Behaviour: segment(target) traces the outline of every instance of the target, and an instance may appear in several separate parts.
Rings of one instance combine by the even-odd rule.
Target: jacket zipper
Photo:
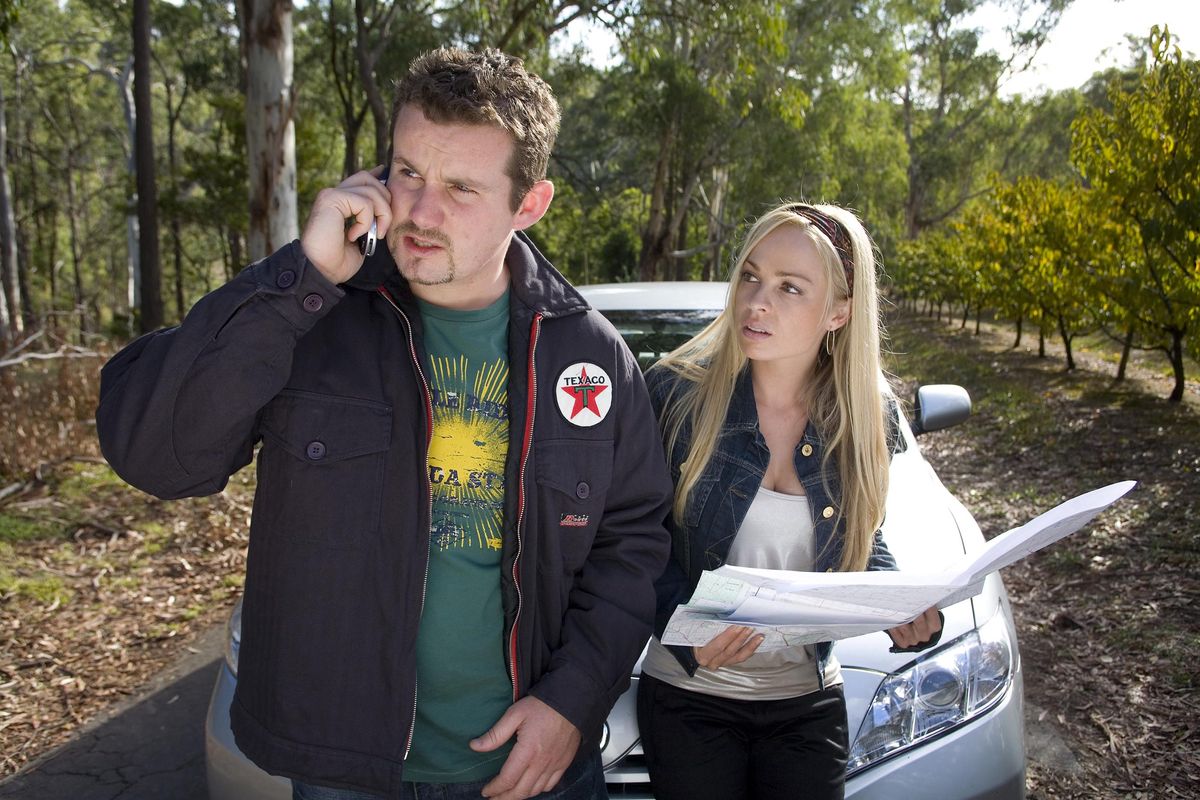
[[[423,476],[428,502],[426,508],[432,509],[432,486],[429,479],[429,468],[428,460],[433,428],[431,395],[415,345],[415,341],[411,321],[382,286],[377,288],[377,292],[388,302],[400,317],[407,331],[410,356],[421,383],[425,412],[426,431],[425,454],[425,468]],[[414,670],[413,702],[409,729],[402,760],[406,761],[410,751],[415,725],[415,717],[417,702],[418,680]],[[429,565],[429,554],[427,546],[421,597],[418,616],[418,623],[423,613],[423,609],[427,588]]]
[[[527,464],[532,444],[537,396],[536,348],[542,317],[540,312],[534,315],[531,328],[528,363],[528,396],[526,412],[526,420],[518,479],[518,511],[516,525],[517,547],[512,569],[512,575],[517,594],[517,603],[509,643],[509,654],[514,703],[519,699],[519,684],[517,654],[518,626],[522,603],[522,597],[519,574],[519,567],[522,548],[522,534],[525,518],[526,494],[525,485]]]

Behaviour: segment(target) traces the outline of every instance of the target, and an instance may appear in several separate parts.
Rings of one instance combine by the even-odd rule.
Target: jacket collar
[[[758,418],[749,362],[747,362],[738,376],[727,414],[726,427],[732,430],[757,430],[758,424]]]
[[[761,434],[758,429],[759,421],[753,388],[750,366],[748,361],[738,376],[726,419],[726,429],[756,433],[756,439],[761,440]],[[801,444],[807,443],[811,445],[819,456],[823,451],[823,441],[811,419],[807,421]]]
[[[510,276],[512,297],[534,313],[541,313],[544,318],[559,317],[588,310],[590,306],[578,292],[550,263],[538,250],[526,233],[520,231],[514,233],[506,258]],[[374,255],[367,258],[359,272],[345,283],[350,287],[371,291],[382,285],[388,287],[398,298],[412,295],[408,282],[400,275],[386,243],[381,242]]]

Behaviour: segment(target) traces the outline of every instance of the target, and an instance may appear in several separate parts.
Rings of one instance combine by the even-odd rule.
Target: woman
[[[896,568],[879,532],[887,493],[891,400],[881,392],[879,315],[873,247],[858,218],[844,208],[791,203],[773,209],[753,224],[734,267],[726,310],[701,333],[662,359],[648,375],[677,492],[672,516],[673,557],[659,584],[658,633],[678,604],[690,598],[702,571],[725,563],[762,568],[830,571]],[[847,722],[839,668],[828,643],[755,654],[764,637],[745,627],[730,627],[701,648],[665,647],[654,638],[644,661],[637,710],[653,790],[657,799],[842,798],[848,745]],[[935,608],[889,633],[898,649],[932,646],[942,624]]]

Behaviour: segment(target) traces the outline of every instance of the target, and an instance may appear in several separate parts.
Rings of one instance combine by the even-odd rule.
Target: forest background
[[[1000,91],[1033,57],[1071,0],[999,0],[1008,41],[1004,55],[981,46],[981,32],[968,24],[983,0],[810,0],[799,2],[632,0],[592,3],[540,0],[264,2],[68,0],[2,0],[0,8],[6,50],[0,79],[0,328],[10,361],[49,348],[89,347],[177,321],[198,297],[297,235],[300,220],[318,189],[387,158],[391,82],[419,52],[444,43],[498,47],[523,57],[552,84],[564,110],[563,127],[550,169],[558,192],[547,219],[531,233],[555,264],[575,282],[722,277],[745,221],[780,197],[837,202],[858,209],[885,255],[892,294],[976,316],[998,315],[1064,341],[1069,365],[1076,335],[1101,329],[1131,348],[1161,349],[1175,377],[1171,400],[1183,397],[1187,358],[1200,352],[1200,199],[1200,68],[1157,26],[1131,36],[1129,64],[1097,74],[1081,88],[1008,98]],[[596,67],[586,47],[553,46],[572,23],[604,29],[617,48],[606,66]]]
[[[0,403],[0,776],[14,771],[143,681],[196,625],[216,623],[239,594],[252,476],[243,472],[216,498],[165,505],[127,490],[98,457],[91,423],[100,360],[134,335],[178,321],[199,297],[293,237],[317,190],[386,160],[391,83],[414,55],[438,45],[495,46],[521,56],[552,85],[563,107],[563,127],[550,167],[557,194],[550,213],[529,233],[573,282],[723,278],[746,221],[780,198],[835,202],[858,209],[883,254],[887,296],[901,309],[922,311],[959,334],[901,318],[894,347],[947,369],[938,379],[972,384],[982,445],[955,431],[926,446],[944,478],[991,530],[1002,530],[1032,497],[1045,507],[1062,491],[1091,488],[1097,458],[1120,479],[1135,466],[1146,489],[1133,521],[1012,576],[1024,652],[1046,678],[1028,693],[1089,755],[1080,776],[1034,771],[1030,796],[1189,796],[1200,780],[1195,720],[1200,642],[1194,618],[1198,548],[1192,503],[1200,470],[1194,368],[1200,345],[1200,64],[1152,20],[1131,36],[1128,61],[1072,89],[1020,97],[1003,91],[1045,41],[1071,0],[995,0],[1008,19],[1004,54],[987,48],[971,21],[984,0],[626,0],[578,4],[560,0],[330,0],[295,4],[279,0],[0,0]],[[617,43],[612,59],[599,66],[586,46],[565,46],[567,28],[585,23]],[[1118,711],[1092,708],[1093,697],[1122,695]],[[1090,610],[1059,613],[1066,597],[1085,597]],[[1037,366],[1020,361],[1024,348],[1037,348]]]

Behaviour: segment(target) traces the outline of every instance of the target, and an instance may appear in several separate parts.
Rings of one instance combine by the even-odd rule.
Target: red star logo
[[[600,417],[600,412],[595,399],[609,387],[602,385],[588,385],[586,368],[582,368],[579,378],[581,385],[560,387],[562,391],[573,397],[575,402],[569,418],[572,419],[585,408]]]

